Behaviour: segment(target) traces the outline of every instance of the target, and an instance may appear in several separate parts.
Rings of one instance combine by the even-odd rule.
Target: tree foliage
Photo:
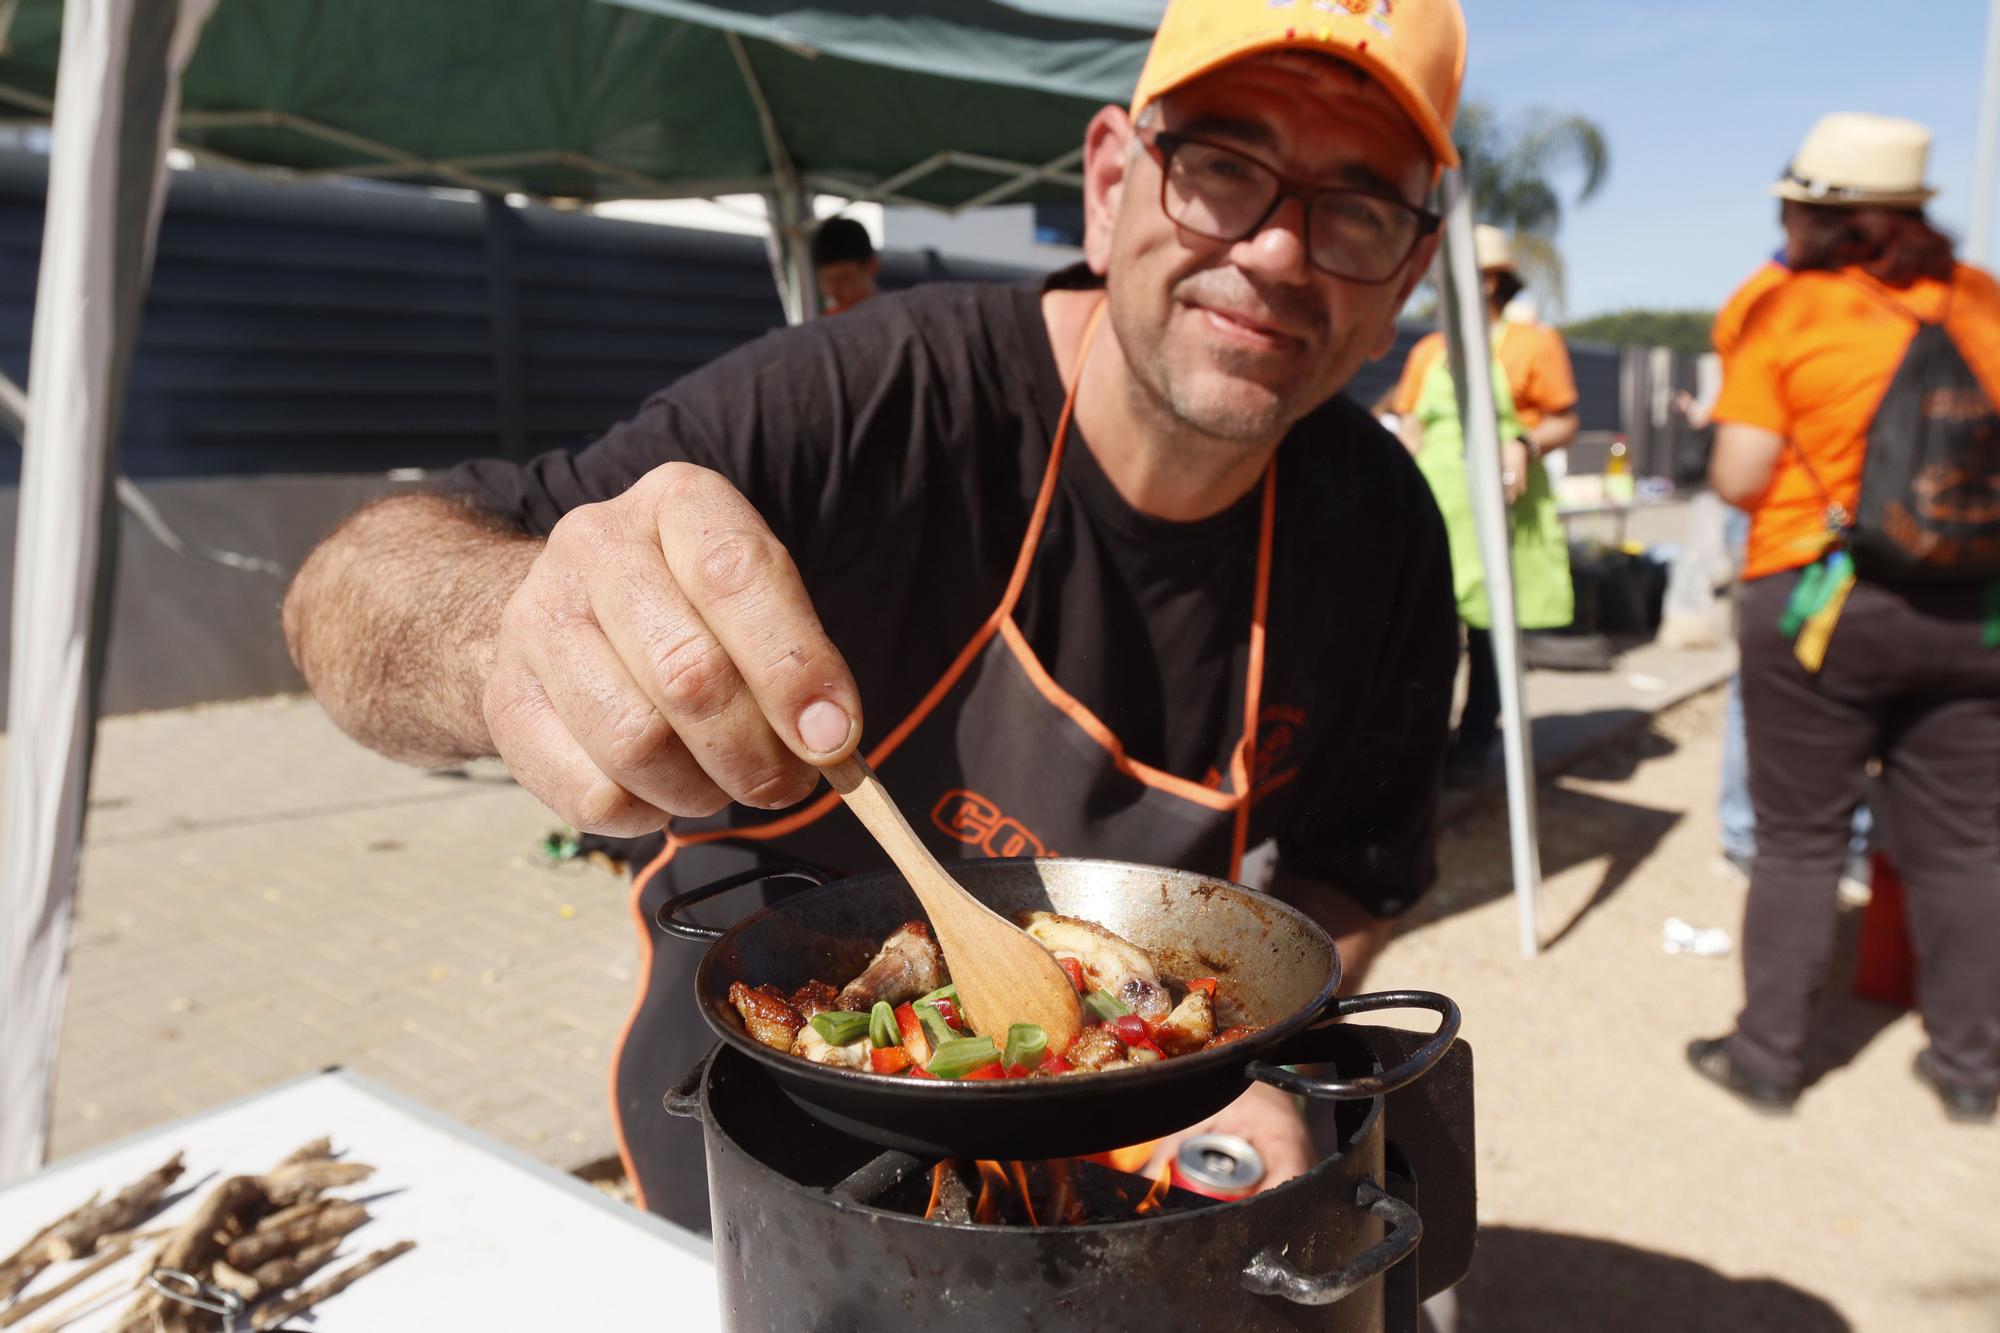
[[[1565,336],[1574,341],[1665,347],[1689,356],[1699,356],[1711,351],[1710,332],[1716,314],[1715,310],[1660,310],[1628,309],[1566,324],[1563,329]]]
[[[1540,293],[1547,308],[1559,313],[1566,304],[1565,272],[1554,239],[1563,219],[1564,203],[1557,181],[1571,172],[1579,179],[1572,202],[1585,202],[1601,188],[1610,173],[1610,151],[1604,130],[1585,117],[1537,107],[1507,118],[1481,102],[1468,102],[1460,108],[1454,135],[1478,219],[1512,232],[1521,278]]]

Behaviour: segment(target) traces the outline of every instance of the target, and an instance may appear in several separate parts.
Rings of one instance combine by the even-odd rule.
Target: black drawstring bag
[[[1845,537],[1858,573],[1867,577],[1896,580],[1971,581],[2000,577],[2000,412],[1942,323],[1922,322],[1870,425],[1858,505]]]

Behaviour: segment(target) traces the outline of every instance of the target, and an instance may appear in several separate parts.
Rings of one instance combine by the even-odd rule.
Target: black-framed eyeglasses
[[[1387,194],[1356,188],[1326,186],[1289,177],[1246,153],[1198,138],[1159,131],[1143,142],[1161,165],[1161,208],[1177,226],[1210,239],[1235,243],[1258,233],[1287,199],[1298,198],[1305,212],[1304,229],[1310,263],[1331,275],[1361,284],[1379,284],[1395,279],[1423,239],[1438,230],[1442,217]]]

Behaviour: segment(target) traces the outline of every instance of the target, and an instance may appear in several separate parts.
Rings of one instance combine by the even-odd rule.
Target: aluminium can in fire
[[[1251,1195],[1265,1176],[1265,1165],[1261,1156],[1249,1142],[1235,1135],[1209,1133],[1190,1137],[1181,1144],[1171,1165],[1171,1184],[1180,1189],[1222,1200],[1237,1200]]]

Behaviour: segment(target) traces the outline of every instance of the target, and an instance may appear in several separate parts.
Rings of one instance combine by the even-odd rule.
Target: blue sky
[[[1627,0],[1464,0],[1470,32],[1467,95],[1505,111],[1541,106],[1586,114],[1606,129],[1612,153],[1611,179],[1591,202],[1569,208],[1558,241],[1567,265],[1571,318],[1627,307],[1713,307],[1779,244],[1775,202],[1763,194],[1815,118],[1828,111],[1851,110],[1908,116],[1936,131],[1930,175],[1944,192],[1932,207],[1932,217],[1962,236],[1968,222],[1987,5],[1984,0],[1694,0],[1644,5]]]

